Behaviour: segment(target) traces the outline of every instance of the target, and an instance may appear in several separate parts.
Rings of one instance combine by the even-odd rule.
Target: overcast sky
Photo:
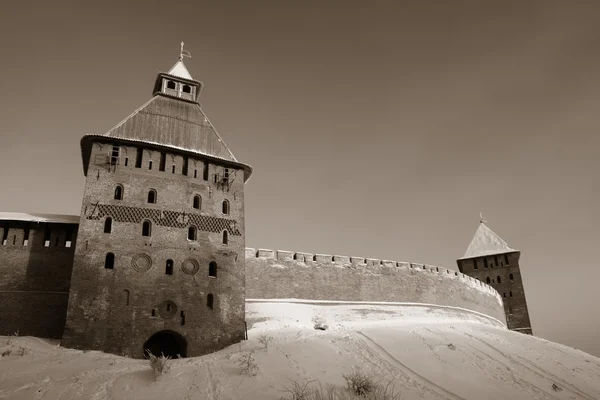
[[[456,259],[463,255],[477,227],[481,210],[491,228],[513,247],[522,251],[521,266],[534,334],[600,355],[599,268],[596,250],[600,242],[599,178],[600,174],[600,2],[573,1],[386,1],[236,1],[10,1],[4,3],[0,15],[0,210],[79,214],[84,182],[78,141],[85,133],[105,133],[151,97],[155,75],[175,64],[182,39],[193,58],[185,61],[193,77],[205,84],[201,99],[203,108],[237,159],[255,167],[246,189],[247,247],[254,247],[421,262],[456,269]]]

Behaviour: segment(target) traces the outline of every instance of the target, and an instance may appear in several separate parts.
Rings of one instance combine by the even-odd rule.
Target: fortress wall
[[[490,286],[478,280],[453,270],[422,264],[344,256],[303,253],[246,248],[246,299],[292,299],[403,302],[422,303],[460,307],[488,315],[506,323],[501,295]]]
[[[0,242],[0,303],[2,307],[0,314],[0,335],[11,335],[18,331],[20,335],[28,335],[52,338],[60,338],[64,328],[77,230],[77,224],[49,223],[37,223],[25,221],[0,221],[0,238],[7,238]]]

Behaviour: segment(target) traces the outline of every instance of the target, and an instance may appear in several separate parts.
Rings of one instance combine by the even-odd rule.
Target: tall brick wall
[[[508,328],[512,330],[517,330],[523,333],[529,334],[533,334],[525,294],[519,263],[520,251],[508,253],[476,258],[457,260],[460,271],[483,282],[490,280],[490,285],[496,289],[502,296],[504,307],[505,317],[508,322]]]
[[[506,323],[501,296],[492,287],[466,275],[448,269],[420,264],[342,256],[318,255],[285,251],[258,250],[246,248],[246,299],[266,299],[287,298],[321,300],[410,302],[460,307],[485,314]]]
[[[235,175],[229,191],[219,189],[212,179],[216,166],[211,163],[208,180],[203,177],[204,161],[189,158],[187,175],[182,174],[183,156],[169,151],[166,157],[165,171],[159,171],[160,151],[145,147],[140,168],[136,168],[136,147],[121,146],[119,164],[108,169],[105,161],[114,143],[98,143],[93,145],[83,198],[78,244],[76,248],[68,313],[63,343],[66,347],[94,349],[141,358],[145,341],[155,333],[165,330],[175,332],[187,340],[187,356],[195,356],[220,349],[244,338],[244,235],[243,178],[240,170]],[[151,237],[142,236],[142,222],[145,218],[152,222]],[[105,269],[105,257],[109,251],[115,255],[114,269]],[[188,228],[192,224],[198,228],[196,240],[188,240]],[[209,277],[209,264],[212,260],[217,263],[217,277]],[[123,200],[113,199],[116,185],[123,186]],[[153,188],[158,196],[155,204],[148,203],[148,191]],[[107,217],[112,217],[112,232],[104,233],[103,228]],[[198,193],[202,198],[200,210],[193,208],[193,198]],[[225,198],[230,202],[229,216],[222,213],[222,203]],[[173,260],[173,274],[166,274],[166,260]],[[214,296],[213,309],[206,306],[209,293]],[[223,229],[229,231],[228,244],[223,244]]]
[[[60,338],[63,333],[77,229],[77,224],[47,223],[40,223],[21,221],[0,221],[0,303],[2,307],[0,314],[0,335],[11,335],[18,331],[20,335],[27,335],[50,338]],[[67,243],[69,229],[72,235],[70,243]],[[26,240],[27,230],[29,234]]]

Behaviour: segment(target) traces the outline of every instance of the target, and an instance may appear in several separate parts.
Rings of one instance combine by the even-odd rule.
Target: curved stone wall
[[[485,314],[506,323],[501,295],[490,286],[480,281],[453,270],[421,264],[354,257],[328,255],[246,248],[246,299],[299,299],[322,300],[423,303],[463,308]]]

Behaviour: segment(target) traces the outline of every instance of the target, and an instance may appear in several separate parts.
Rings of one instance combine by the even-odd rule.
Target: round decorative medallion
[[[159,304],[158,308],[158,312],[160,316],[166,319],[171,318],[177,313],[177,306],[174,302],[170,300],[166,300]]]
[[[185,259],[187,260],[183,261],[181,269],[183,273],[190,275],[192,275],[196,274],[199,270],[199,264],[196,260],[192,259]]]
[[[136,254],[132,259],[132,268],[139,272],[145,272],[149,270],[151,268],[152,264],[152,260],[149,255],[143,254]]]

